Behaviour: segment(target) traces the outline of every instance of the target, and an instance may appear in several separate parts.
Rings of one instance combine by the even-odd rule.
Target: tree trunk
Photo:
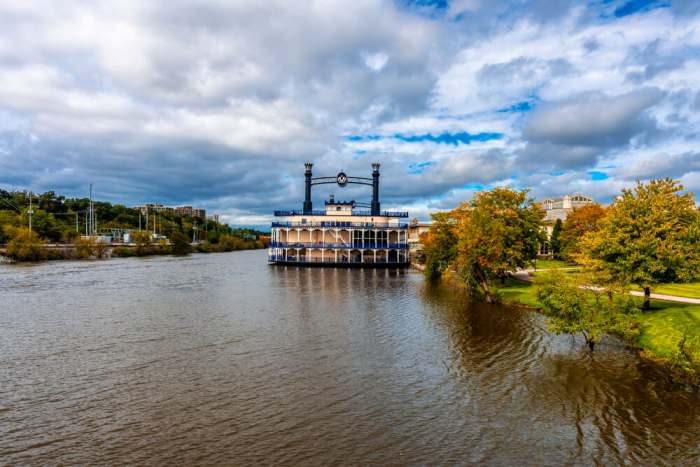
[[[650,308],[650,294],[651,296],[650,287],[645,285],[644,290],[644,298],[643,309],[645,310],[649,310]]]
[[[595,346],[595,342],[591,340],[588,340],[587,343],[591,352],[593,351]]]

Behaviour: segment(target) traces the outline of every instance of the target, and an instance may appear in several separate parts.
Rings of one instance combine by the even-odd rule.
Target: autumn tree
[[[606,209],[597,204],[589,204],[584,206],[576,208],[568,215],[561,228],[560,241],[560,256],[564,259],[571,261],[580,251],[579,246],[579,242],[586,233],[596,231],[600,222],[606,214]]]
[[[490,287],[494,280],[504,281],[510,272],[526,266],[534,259],[543,238],[542,221],[543,213],[527,195],[527,191],[515,191],[508,188],[496,188],[476,194],[471,202],[464,204],[452,211],[433,215],[434,222],[426,241],[426,274],[430,277],[438,276],[447,268],[453,269],[466,284],[470,293],[483,296],[486,301],[493,302],[496,298]]]
[[[652,181],[646,184],[638,182],[634,189],[626,189],[608,209],[608,213],[602,220],[597,231],[587,233],[582,239],[580,260],[604,282],[636,285],[644,289],[644,308],[649,309],[651,287],[659,283],[688,281],[700,277],[700,222],[692,193],[681,194],[683,187],[676,181],[667,178]]]
[[[27,228],[17,228],[10,226],[5,226],[6,234],[11,238],[7,245],[7,255],[12,258],[19,261],[38,261],[46,259],[46,252],[44,249],[44,243],[39,237],[36,232],[32,231]]]

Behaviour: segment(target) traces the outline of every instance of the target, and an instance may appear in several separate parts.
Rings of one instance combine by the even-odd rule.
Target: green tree
[[[638,326],[635,319],[636,306],[632,297],[623,290],[616,290],[587,287],[580,278],[557,271],[535,277],[536,294],[551,331],[560,334],[564,333],[574,335],[578,333],[582,334],[591,351],[606,333],[614,333],[629,338],[634,337],[638,332]]]
[[[580,262],[596,274],[603,283],[634,284],[644,289],[644,309],[650,308],[651,287],[657,283],[680,282],[689,281],[700,277],[700,225],[698,214],[692,194],[680,194],[684,187],[672,179],[658,179],[645,184],[640,183],[633,189],[625,189],[609,208],[606,216],[600,223],[598,230],[585,235],[581,242]]]
[[[550,247],[552,254],[555,259],[559,259],[561,252],[561,243],[560,238],[562,227],[562,223],[561,219],[556,219],[551,235],[550,240]]]
[[[425,269],[425,274],[428,279],[433,280],[438,279],[446,268],[453,262],[456,257],[457,251],[457,243],[456,220],[452,212],[434,213],[431,216],[433,222],[429,231],[422,237],[423,251],[426,258]]]
[[[15,211],[5,210],[0,210],[0,244],[5,243],[10,240],[10,236],[9,231],[6,227],[18,227],[20,224],[20,219]]]
[[[172,250],[173,254],[178,255],[186,255],[190,253],[192,249],[190,244],[189,239],[184,233],[177,231],[172,233],[170,238],[172,245]]]

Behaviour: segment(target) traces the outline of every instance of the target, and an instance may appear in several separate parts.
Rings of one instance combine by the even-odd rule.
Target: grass
[[[533,307],[540,307],[535,294],[535,287],[530,283],[508,278],[504,287],[499,287],[497,291],[498,295],[504,303],[509,303],[522,304]]]
[[[685,333],[689,338],[700,336],[700,305],[682,304],[652,300],[652,309],[639,314],[640,329],[641,331],[636,343],[642,348],[650,350],[655,354],[664,358],[672,358],[678,348],[678,344]]]
[[[652,300],[652,309],[644,312],[640,312],[637,319],[640,325],[640,333],[636,340],[636,345],[655,356],[671,360],[678,350],[678,345],[684,334],[689,338],[700,336],[700,306],[696,305]],[[535,294],[535,287],[530,283],[509,279],[504,287],[498,288],[498,294],[505,303],[518,303],[534,307],[540,307]],[[686,293],[691,293],[700,289],[700,283],[673,285],[668,288],[676,293],[677,287],[685,287]],[[658,287],[654,292],[661,293]],[[641,309],[641,298],[639,302]]]
[[[535,265],[536,263],[536,269],[549,269],[564,268],[575,267],[578,265],[571,263],[565,262],[565,261],[549,259],[537,259]]]
[[[652,288],[652,293],[680,296],[681,297],[696,298],[700,298],[700,282],[690,282],[692,283],[676,284],[661,284]]]

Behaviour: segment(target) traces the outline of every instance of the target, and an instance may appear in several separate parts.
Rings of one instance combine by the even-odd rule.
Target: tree
[[[560,254],[561,258],[571,261],[580,253],[579,243],[581,239],[586,233],[596,231],[601,220],[606,214],[606,209],[597,204],[591,204],[576,208],[568,215],[561,228],[560,241]]]
[[[596,274],[601,281],[609,283],[633,284],[643,288],[645,297],[644,308],[650,308],[651,287],[656,284],[670,282],[684,282],[700,277],[700,222],[692,194],[680,194],[684,187],[672,179],[658,179],[645,184],[638,182],[634,189],[625,189],[609,208],[606,217],[601,220],[598,230],[586,234],[581,242],[580,262]]]
[[[46,252],[43,247],[43,242],[35,232],[25,228],[16,228],[9,226],[5,227],[7,233],[11,238],[7,246],[7,255],[12,258],[19,261],[38,261],[46,259]]]
[[[442,273],[455,258],[457,251],[457,236],[455,219],[452,212],[436,213],[431,215],[433,222],[428,232],[421,238],[423,246],[423,252],[426,258],[425,269],[425,274],[428,279],[434,280],[440,277]]]
[[[136,231],[131,234],[132,241],[136,244],[136,255],[141,256],[147,254],[151,239],[150,233],[146,231]]]
[[[186,255],[191,253],[191,246],[188,238],[183,232],[176,231],[172,233],[170,238],[172,245],[172,250],[173,254],[178,255]]]
[[[558,334],[582,334],[591,351],[606,333],[615,333],[630,338],[638,334],[638,327],[634,317],[636,310],[634,299],[623,290],[614,290],[587,287],[581,279],[559,271],[555,271],[535,278],[537,300],[542,304],[543,314],[547,317],[550,330]]]
[[[543,213],[527,195],[527,191],[516,191],[506,188],[496,188],[476,194],[471,202],[464,204],[452,211],[433,216],[435,223],[428,237],[426,254],[427,260],[426,274],[431,275],[441,272],[449,267],[453,268],[467,286],[470,293],[483,296],[490,303],[496,300],[490,285],[493,280],[499,279],[504,282],[509,272],[525,267],[534,259],[543,238],[542,229]]]
[[[562,223],[561,219],[556,219],[552,232],[550,239],[550,247],[552,254],[554,258],[559,259],[561,251],[561,245],[560,236],[562,228]]]

